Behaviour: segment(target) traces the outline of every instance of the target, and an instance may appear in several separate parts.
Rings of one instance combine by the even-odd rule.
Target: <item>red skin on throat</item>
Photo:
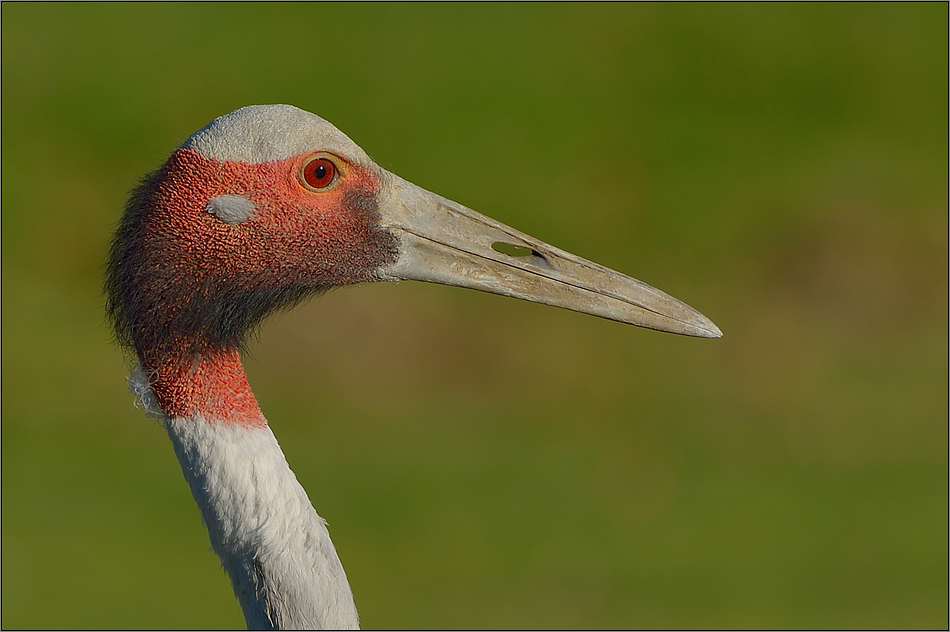
[[[231,422],[250,427],[266,427],[266,421],[249,384],[237,350],[230,349],[199,356],[190,361],[174,357],[167,357],[154,363],[145,364],[151,387],[164,413],[173,419],[201,415],[209,421]]]

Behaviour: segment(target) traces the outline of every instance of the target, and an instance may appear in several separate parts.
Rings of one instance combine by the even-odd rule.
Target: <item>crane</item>
[[[248,336],[267,315],[332,287],[376,281],[417,280],[470,288],[566,308],[653,329],[706,338],[721,337],[720,329],[700,313],[653,287],[549,245],[443,197],[427,191],[379,167],[360,147],[323,118],[289,105],[247,106],[218,118],[189,137],[158,170],[144,177],[130,196],[111,243],[105,278],[106,308],[120,345],[127,350],[132,368],[130,387],[166,430],[209,535],[211,545],[229,577],[249,629],[358,628],[358,615],[346,576],[326,527],[288,465],[248,383],[240,357]]]

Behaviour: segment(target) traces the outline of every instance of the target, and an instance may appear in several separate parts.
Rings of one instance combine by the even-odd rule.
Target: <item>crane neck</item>
[[[250,389],[238,350],[204,350],[203,354],[139,353],[142,371],[133,373],[129,385],[150,409],[156,402],[162,411],[161,418],[208,531],[211,545],[229,576],[249,629],[358,629],[358,616],[346,575],[332,543],[324,520],[317,514],[306,493],[289,466]]]
[[[231,580],[233,590],[241,606],[249,629],[353,629],[358,627],[358,616],[345,572],[333,545],[324,520],[316,513],[306,493],[289,467],[269,426],[249,427],[236,423],[225,423],[199,416],[182,418],[166,418],[163,422],[208,531],[211,546]]]

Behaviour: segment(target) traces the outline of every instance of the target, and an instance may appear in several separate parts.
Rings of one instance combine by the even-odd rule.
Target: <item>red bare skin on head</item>
[[[358,246],[366,241],[371,228],[362,209],[352,207],[346,196],[354,191],[374,196],[380,182],[377,175],[368,169],[343,163],[347,172],[336,186],[322,192],[315,192],[305,188],[298,179],[301,167],[310,156],[302,155],[285,160],[255,164],[220,162],[202,157],[192,150],[182,149],[173,154],[165,166],[169,176],[157,181],[154,229],[173,241],[180,254],[187,255],[189,272],[208,277],[235,276],[252,286],[306,283],[337,284],[362,280],[372,272]],[[244,195],[255,204],[256,210],[247,221],[234,225],[222,221],[204,210],[209,198],[228,194]]]
[[[296,303],[302,297],[326,287],[371,281],[375,270],[396,258],[394,237],[379,227],[376,195],[380,182],[375,171],[337,159],[338,179],[323,191],[310,190],[300,182],[301,167],[313,157],[308,153],[285,160],[254,164],[208,159],[189,149],[177,150],[124,216],[113,252],[114,282],[120,322],[126,326],[142,366],[164,412],[173,418],[197,415],[251,425],[265,424],[240,362],[239,347],[245,336],[271,310]],[[205,210],[210,198],[228,194],[246,196],[256,208],[247,221],[229,224]]]

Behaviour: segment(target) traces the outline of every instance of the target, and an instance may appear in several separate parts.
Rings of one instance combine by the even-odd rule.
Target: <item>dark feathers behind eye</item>
[[[211,277],[203,279],[182,272],[162,242],[164,238],[150,230],[157,181],[164,175],[161,169],[145,176],[132,192],[111,243],[104,286],[107,314],[113,326],[117,342],[124,347],[138,351],[181,352],[198,343],[196,350],[205,349],[241,348],[250,333],[271,311],[292,307],[312,296],[327,290],[331,286],[262,286],[249,290],[230,278]]]

